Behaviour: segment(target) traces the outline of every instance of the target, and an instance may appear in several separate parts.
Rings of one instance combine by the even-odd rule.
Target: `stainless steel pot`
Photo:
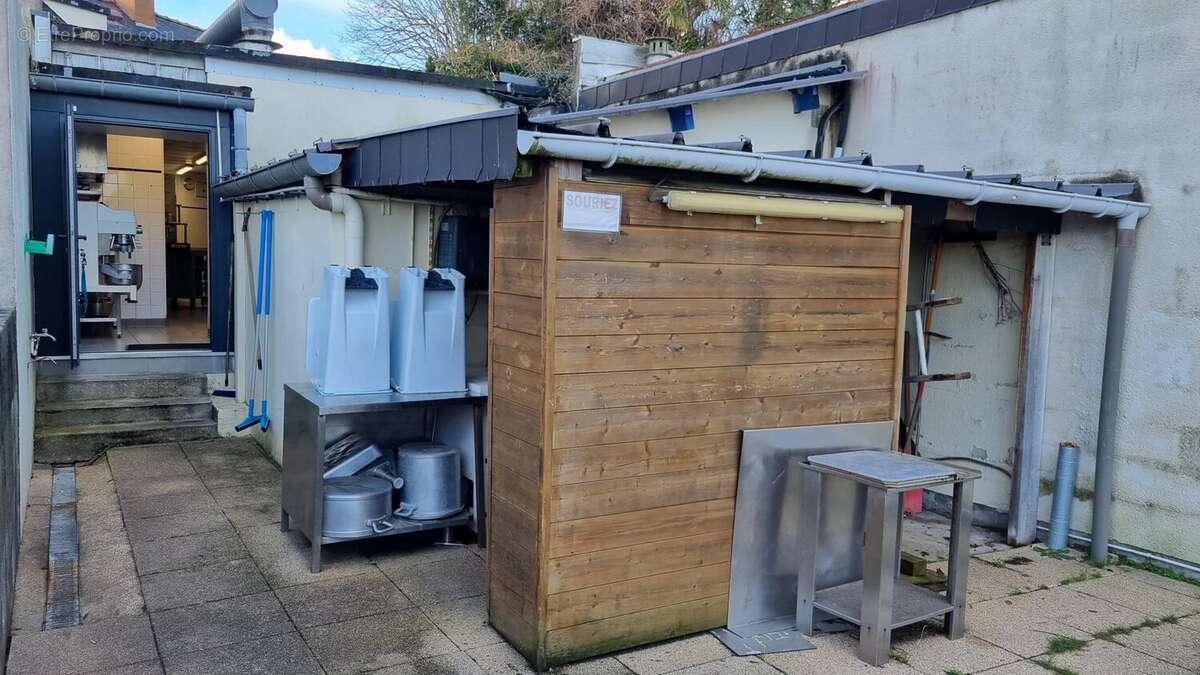
[[[396,471],[403,484],[400,490],[400,503],[396,511],[396,515],[415,520],[433,520],[448,517],[464,509],[459,451],[444,445],[428,443],[414,443],[401,446],[396,453]]]
[[[355,476],[331,478],[324,481],[324,512],[322,536],[332,538],[357,538],[390,531],[393,527],[389,519],[392,515],[392,484],[388,481],[375,476]]]

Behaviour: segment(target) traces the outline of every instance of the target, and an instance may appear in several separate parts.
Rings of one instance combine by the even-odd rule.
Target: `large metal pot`
[[[444,445],[429,443],[414,443],[401,446],[396,453],[396,466],[398,477],[404,481],[400,491],[400,502],[396,515],[415,520],[434,520],[447,517],[461,511],[464,507],[462,492],[460,457],[458,450]]]
[[[388,532],[393,526],[389,520],[392,514],[392,484],[387,480],[371,476],[355,476],[331,478],[324,481],[324,511],[322,535],[329,538],[356,538]]]

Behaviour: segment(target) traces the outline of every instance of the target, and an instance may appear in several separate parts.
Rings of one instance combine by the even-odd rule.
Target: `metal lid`
[[[352,501],[391,493],[393,487],[387,480],[371,476],[351,476],[347,477],[330,478],[324,481],[325,499],[335,501]]]
[[[400,456],[411,457],[438,457],[450,454],[457,454],[457,450],[448,446],[442,444],[423,442],[400,445],[398,451]]]

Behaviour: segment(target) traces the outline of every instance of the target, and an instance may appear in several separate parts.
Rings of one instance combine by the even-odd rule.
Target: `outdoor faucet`
[[[43,328],[42,331],[32,334],[30,337],[31,342],[30,347],[30,351],[31,357],[37,357],[41,339],[49,339],[53,342],[57,342],[56,338],[48,332],[48,329]]]

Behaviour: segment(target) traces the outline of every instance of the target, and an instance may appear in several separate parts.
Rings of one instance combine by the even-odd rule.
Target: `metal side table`
[[[875,450],[863,450],[811,456],[795,465],[803,471],[796,626],[804,635],[811,635],[815,609],[860,626],[860,658],[871,665],[882,666],[890,659],[892,630],[945,614],[944,631],[949,639],[960,639],[965,631],[966,592],[974,481],[982,475],[978,472],[899,453]],[[905,491],[947,484],[954,485],[947,590],[944,595],[898,579],[901,546],[902,496]],[[821,494],[823,479],[828,474],[867,486],[862,580],[820,590],[816,589]]]

